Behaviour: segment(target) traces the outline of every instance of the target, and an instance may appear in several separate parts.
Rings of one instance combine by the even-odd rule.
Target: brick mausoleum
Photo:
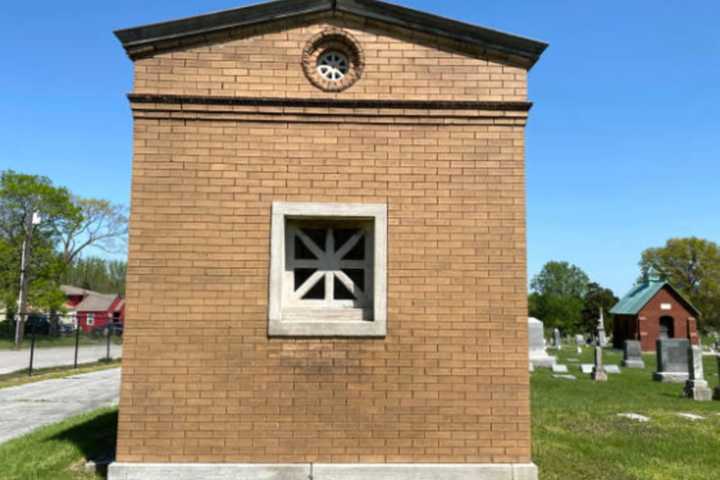
[[[116,32],[135,66],[134,90],[129,96],[134,120],[134,156],[127,303],[117,462],[110,468],[110,479],[433,479],[537,479],[531,456],[527,329],[524,132],[528,114],[527,73],[547,46],[542,43],[371,0],[294,0],[269,3]]]
[[[697,319],[700,312],[669,283],[651,275],[635,287],[613,307],[610,313],[614,314],[613,339],[614,348],[623,348],[625,340],[639,340],[643,351],[652,352],[656,350],[656,340],[660,338],[687,338],[690,331],[690,341],[697,345],[700,341],[697,331]]]

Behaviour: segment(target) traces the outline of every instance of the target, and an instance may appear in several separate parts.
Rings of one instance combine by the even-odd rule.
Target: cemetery
[[[87,34],[73,38],[71,33],[95,24],[77,10],[78,21],[57,35],[75,46],[68,70],[124,100],[121,144],[89,128],[114,111],[86,86],[72,94],[83,123],[70,126],[88,138],[99,135],[90,163],[107,166],[124,145],[125,184],[89,180],[92,169],[78,161],[62,167],[81,183],[124,192],[133,209],[55,185],[38,161],[31,174],[0,171],[0,331],[15,333],[3,343],[0,338],[0,480],[720,480],[720,245],[697,236],[691,216],[662,211],[652,221],[650,204],[634,220],[612,228],[620,214],[657,198],[675,176],[636,180],[648,167],[668,169],[679,163],[662,155],[675,150],[657,141],[672,139],[645,114],[641,132],[635,113],[662,108],[678,139],[713,130],[679,115],[688,106],[714,104],[711,97],[696,102],[682,78],[702,79],[673,53],[696,28],[639,34],[643,23],[654,25],[667,11],[632,12],[654,21],[604,24],[600,6],[584,21],[566,6],[527,2],[509,15],[520,28],[566,38],[546,53],[549,43],[495,28],[503,2],[412,2],[408,7],[378,0],[241,0],[206,12],[185,9],[190,1],[156,3],[152,9],[127,5],[85,8],[109,38],[108,20],[131,24],[115,32],[115,59],[121,60],[128,89],[98,76],[110,71],[98,58],[88,58],[103,42]],[[33,93],[10,97],[23,104],[22,116],[9,108],[6,121],[33,118],[49,107],[33,105],[44,86],[18,67]],[[103,331],[104,362],[79,368],[81,333]],[[46,362],[72,341],[74,369]],[[30,23],[52,29],[45,17],[29,23],[18,44],[43,43],[45,35],[30,34]],[[41,325],[59,331],[47,342],[28,319],[48,311]],[[12,367],[14,357],[24,361],[23,336],[30,336],[28,374]],[[84,247],[127,257],[127,263],[79,254]],[[699,49],[717,42],[694,38],[686,57],[711,58]],[[689,205],[675,199],[679,211],[699,210],[697,177]],[[652,72],[645,57],[659,50],[662,76]],[[89,284],[122,280],[122,295]],[[112,360],[113,332],[122,338],[122,360]],[[665,246],[631,244],[664,232]],[[634,31],[631,42],[607,34],[621,26]],[[709,169],[682,164],[676,177]],[[59,121],[37,123],[68,137]],[[668,95],[661,81],[672,81],[683,94]],[[609,202],[610,177],[634,184],[615,185]],[[82,99],[92,99],[94,109],[80,108]],[[74,338],[60,337],[74,324]],[[445,3],[455,3],[455,10],[441,10]]]
[[[711,480],[720,469],[720,459],[716,453],[720,442],[720,401],[693,401],[686,397],[684,384],[653,381],[652,377],[657,370],[655,353],[640,355],[645,366],[621,366],[619,374],[609,375],[606,382],[595,382],[589,374],[583,374],[575,362],[569,370],[578,380],[572,381],[555,377],[550,369],[537,369],[531,375],[533,447],[533,459],[540,468],[540,479],[581,479],[606,480],[629,479],[656,479]],[[578,357],[574,349],[548,350],[561,363],[569,363],[569,358],[577,358],[581,364],[593,364],[595,352],[588,345]],[[720,357],[703,356],[705,381],[719,399],[718,373]],[[624,351],[607,348],[603,350],[604,366],[623,364]],[[687,370],[687,350],[684,363]]]

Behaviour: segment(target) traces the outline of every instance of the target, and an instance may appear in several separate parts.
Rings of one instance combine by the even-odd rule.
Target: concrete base
[[[240,480],[365,480],[369,479],[376,480],[538,480],[538,470],[534,464],[160,464],[112,463],[108,472],[108,480]]]
[[[552,356],[535,356],[529,358],[530,362],[534,368],[548,368],[552,369],[556,362],[556,358]]]
[[[711,401],[713,396],[712,390],[708,387],[708,383],[706,381],[688,380],[685,385],[684,394],[687,398],[690,398],[696,401]]]
[[[645,368],[645,364],[643,360],[624,360],[622,363],[623,367],[627,368],[636,369],[643,369]]]
[[[684,383],[688,381],[689,374],[685,372],[655,372],[653,376],[653,380],[662,382],[663,383]]]
[[[608,377],[607,374],[604,369],[600,369],[594,368],[591,374],[591,379],[597,382],[604,382],[608,381]]]

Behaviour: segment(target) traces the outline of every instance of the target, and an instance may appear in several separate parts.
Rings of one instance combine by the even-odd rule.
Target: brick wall
[[[391,36],[384,30],[366,26],[362,31],[359,24],[349,20],[329,19],[324,22],[306,25],[279,23],[245,32],[246,37],[224,42],[161,54],[136,61],[135,69],[135,93],[146,93],[226,96],[322,98],[406,100],[525,100],[527,96],[527,70],[435,48],[442,41],[433,38],[433,45],[413,43],[399,32]],[[366,66],[362,81],[348,91],[332,94],[320,91],[307,81],[301,66],[300,53],[312,36],[329,27],[342,27],[360,42],[366,57]],[[421,41],[422,37],[415,35],[414,40]]]
[[[656,341],[659,334],[661,317],[667,316],[673,318],[673,338],[688,338],[687,331],[688,323],[688,319],[691,319],[692,335],[692,340],[694,344],[698,344],[699,340],[693,315],[684,305],[682,300],[669,289],[665,287],[639,312],[642,347],[644,351],[655,351],[656,347]],[[672,310],[662,310],[661,305],[665,303],[672,304]]]
[[[524,160],[524,114],[495,111],[436,112],[378,111],[361,116],[354,109],[294,109],[292,115],[229,107],[135,104],[132,210],[118,457],[120,462],[234,462],[243,463],[322,462],[396,463],[400,462],[521,463],[530,461],[530,420],[527,364]],[[311,88],[299,70],[298,55],[304,40],[322,27],[312,26],[139,60],[135,92],[150,93],[396,99],[525,99],[524,71],[414,45],[371,32],[352,31],[367,51],[367,76],[346,92],[330,95]],[[297,201],[387,203],[389,211],[388,336],[384,339],[313,340],[267,339],[270,208],[276,200]],[[389,58],[400,60],[402,72],[389,69]],[[266,65],[272,65],[277,77],[264,77]]]

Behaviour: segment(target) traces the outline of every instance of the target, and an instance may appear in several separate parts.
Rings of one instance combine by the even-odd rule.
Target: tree
[[[12,297],[17,296],[19,314],[16,329],[16,346],[22,342],[24,318],[27,302],[35,306],[55,306],[59,298],[57,284],[61,267],[57,264],[54,249],[54,242],[59,232],[59,227],[62,223],[77,220],[80,215],[79,209],[72,203],[69,191],[64,188],[54,186],[48,178],[40,176],[21,174],[8,169],[0,174],[0,241],[3,245],[0,249],[2,268],[0,283],[3,289],[2,294],[8,305],[13,305]],[[38,214],[43,221],[38,224],[29,220]],[[26,258],[26,264],[22,266],[22,258]],[[26,272],[21,283],[21,272]]]
[[[529,298],[529,315],[542,320],[546,328],[557,328],[566,333],[571,333],[580,331],[583,306],[583,299],[575,296],[566,296],[533,292]]]
[[[587,291],[590,281],[587,275],[578,267],[567,262],[550,261],[544,265],[540,273],[533,277],[530,288],[534,291],[529,297],[530,315],[542,319],[546,326],[560,329],[567,333],[576,332],[581,328],[584,303],[583,299]]]
[[[582,311],[582,320],[581,327],[584,332],[593,333],[596,327],[600,309],[602,308],[604,312],[605,326],[606,331],[611,332],[613,323],[613,316],[609,312],[612,307],[620,300],[616,297],[611,289],[604,288],[597,283],[592,282],[588,285],[584,300],[584,305]]]
[[[113,204],[106,200],[94,199],[85,199],[77,197],[72,201],[81,214],[76,217],[68,219],[61,224],[61,248],[64,261],[69,265],[88,247],[93,246],[107,253],[118,253],[124,249],[128,226],[127,210],[125,206]]]
[[[551,295],[563,297],[569,296],[573,297],[582,298],[586,295],[588,285],[590,282],[589,277],[578,267],[567,262],[550,261],[544,265],[540,273],[533,278],[531,284],[531,289],[542,295]]]
[[[104,293],[117,293],[124,297],[125,289],[125,279],[127,268],[127,263],[123,261],[109,260],[95,257],[78,259],[70,265],[63,279],[64,283]]]
[[[715,242],[695,237],[669,239],[663,247],[649,248],[642,253],[640,264],[641,269],[644,275],[652,268],[664,279],[668,281],[692,302],[701,311],[701,316],[698,320],[703,330],[720,328],[720,246]]]

